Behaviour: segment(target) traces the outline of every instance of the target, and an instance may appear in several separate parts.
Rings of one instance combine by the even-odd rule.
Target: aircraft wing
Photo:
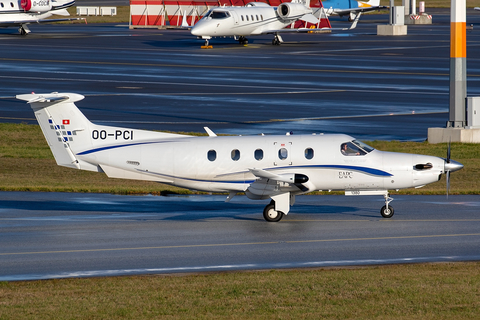
[[[387,6],[373,6],[369,7],[363,7],[344,9],[334,9],[333,13],[338,15],[341,16],[348,15],[351,13],[360,13],[372,11],[387,9],[390,8]]]
[[[300,28],[292,29],[294,28],[289,29],[267,30],[262,32],[262,34],[268,34],[289,33],[305,33],[319,31],[346,31],[351,30],[356,28],[358,22],[362,12],[359,12],[355,19],[349,28],[330,28],[326,27],[322,28]]]
[[[0,22],[0,26],[5,27],[12,27],[29,24],[36,23],[48,23],[65,21],[69,21],[86,20],[85,18],[63,18],[59,19],[38,19],[24,20],[8,21],[4,21]]]

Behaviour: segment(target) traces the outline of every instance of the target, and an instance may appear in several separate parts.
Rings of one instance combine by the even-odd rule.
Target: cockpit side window
[[[351,142],[341,143],[341,153],[345,156],[361,156],[366,154],[366,152],[362,149],[360,148],[356,145]]]
[[[230,14],[228,12],[224,11],[212,11],[210,15],[211,18],[214,19],[224,19],[230,17]]]
[[[371,151],[375,150],[374,148],[358,140],[353,140],[352,142],[360,148],[364,150],[366,153],[370,153]]]

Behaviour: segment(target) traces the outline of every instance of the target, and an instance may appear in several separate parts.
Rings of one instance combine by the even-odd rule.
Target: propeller
[[[445,159],[444,170],[444,171],[446,175],[446,194],[448,199],[450,184],[450,176],[451,172],[457,171],[463,168],[464,166],[460,163],[456,161],[450,159],[451,155],[451,141],[449,141],[448,145],[447,154],[447,158]]]

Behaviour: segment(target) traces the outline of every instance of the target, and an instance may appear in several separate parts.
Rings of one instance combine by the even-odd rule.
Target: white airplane
[[[329,15],[349,16],[349,21],[354,21],[359,12],[360,13],[372,11],[384,9],[389,8],[386,6],[380,6],[380,0],[358,1],[360,0],[323,0],[322,2],[325,9],[326,14]]]
[[[298,0],[293,0],[295,1],[282,3],[278,7],[274,7],[262,2],[252,2],[243,7],[217,7],[210,10],[192,27],[191,32],[194,35],[205,40],[205,46],[208,46],[209,40],[213,37],[234,37],[240,44],[244,44],[248,43],[247,36],[267,34],[274,34],[273,45],[278,45],[283,42],[280,33],[293,33],[332,30],[346,30],[355,29],[360,14],[350,28],[345,28],[337,29],[325,27],[325,28],[296,28],[285,29],[285,27],[293,25],[297,21],[301,20],[309,23],[317,25],[320,21],[313,13],[311,8]]]
[[[382,195],[386,203],[381,209],[381,215],[386,218],[393,217],[394,209],[389,204],[393,199],[389,197],[389,189],[417,188],[438,181],[442,174],[447,174],[447,191],[449,186],[450,172],[460,170],[464,165],[450,159],[449,151],[446,159],[430,156],[379,151],[347,135],[339,134],[232,136],[218,136],[206,126],[208,137],[200,137],[92,124],[76,106],[75,102],[82,100],[84,96],[72,93],[31,94],[16,95],[16,98],[30,103],[58,165],[78,169],[105,173],[108,177],[117,178],[154,181],[195,190],[229,193],[227,202],[238,193],[244,192],[248,198],[257,200],[272,199],[263,212],[265,220],[271,222],[280,221],[290,210],[295,201],[295,196],[318,190],[344,190],[346,195]]]
[[[27,25],[33,23],[45,23],[61,21],[83,20],[83,18],[72,18],[50,19],[45,19],[53,15],[68,16],[70,15],[66,8],[74,5],[75,1],[73,0],[14,0],[6,1],[0,0],[0,27],[18,27],[20,34],[25,35],[31,32]]]

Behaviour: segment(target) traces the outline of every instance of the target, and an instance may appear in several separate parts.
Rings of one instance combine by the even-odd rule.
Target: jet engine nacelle
[[[306,14],[307,14],[311,13],[311,9],[310,9],[299,3],[283,3],[278,6],[277,11],[277,12],[281,19],[286,20],[294,18],[298,18]]]
[[[25,12],[47,12],[51,10],[52,9],[52,5],[51,0],[21,0],[21,6]]]

